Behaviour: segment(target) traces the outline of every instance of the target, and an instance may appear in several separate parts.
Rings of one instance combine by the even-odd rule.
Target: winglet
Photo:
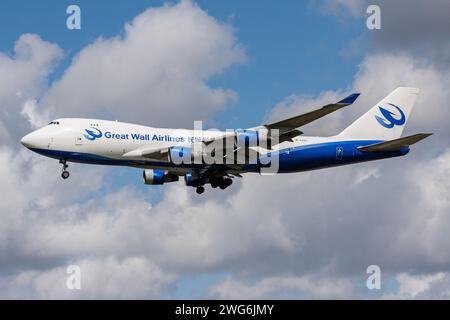
[[[358,97],[359,97],[360,93],[354,93],[352,94],[338,102],[337,104],[342,104],[349,105],[354,103]]]

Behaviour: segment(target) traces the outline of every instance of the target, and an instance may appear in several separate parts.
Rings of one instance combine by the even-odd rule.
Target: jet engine
[[[166,172],[168,171],[152,169],[148,169],[143,171],[143,180],[145,184],[150,185],[161,185],[167,182],[172,182],[177,181],[180,179],[177,175]]]
[[[199,177],[195,175],[190,172],[186,173],[185,177],[184,177],[186,185],[187,186],[197,187],[202,185],[205,184],[205,179],[201,177]]]

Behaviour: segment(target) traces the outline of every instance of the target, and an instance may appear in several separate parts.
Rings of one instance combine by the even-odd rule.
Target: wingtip
[[[426,132],[417,134],[419,136],[428,137],[433,135],[435,133],[429,132]]]
[[[350,95],[338,102],[338,104],[344,104],[348,105],[353,104],[360,95],[360,93],[354,93]]]

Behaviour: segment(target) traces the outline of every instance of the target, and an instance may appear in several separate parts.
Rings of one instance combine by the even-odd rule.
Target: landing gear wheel
[[[226,187],[230,186],[233,182],[233,180],[229,178],[227,178],[226,180],[225,178],[225,183]]]
[[[68,165],[66,161],[67,160],[61,159],[59,162],[63,165],[61,177],[64,179],[68,179],[70,175],[71,174],[67,171]]]
[[[196,189],[197,194],[202,194],[205,190],[206,189],[202,186],[198,186]]]
[[[219,187],[223,190],[230,186],[232,183],[233,182],[232,179],[228,178],[224,178],[226,179],[223,179]]]

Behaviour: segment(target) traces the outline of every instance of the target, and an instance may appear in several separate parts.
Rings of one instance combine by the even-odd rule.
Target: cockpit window
[[[48,124],[49,125],[58,125],[61,123],[58,121],[53,121]]]

